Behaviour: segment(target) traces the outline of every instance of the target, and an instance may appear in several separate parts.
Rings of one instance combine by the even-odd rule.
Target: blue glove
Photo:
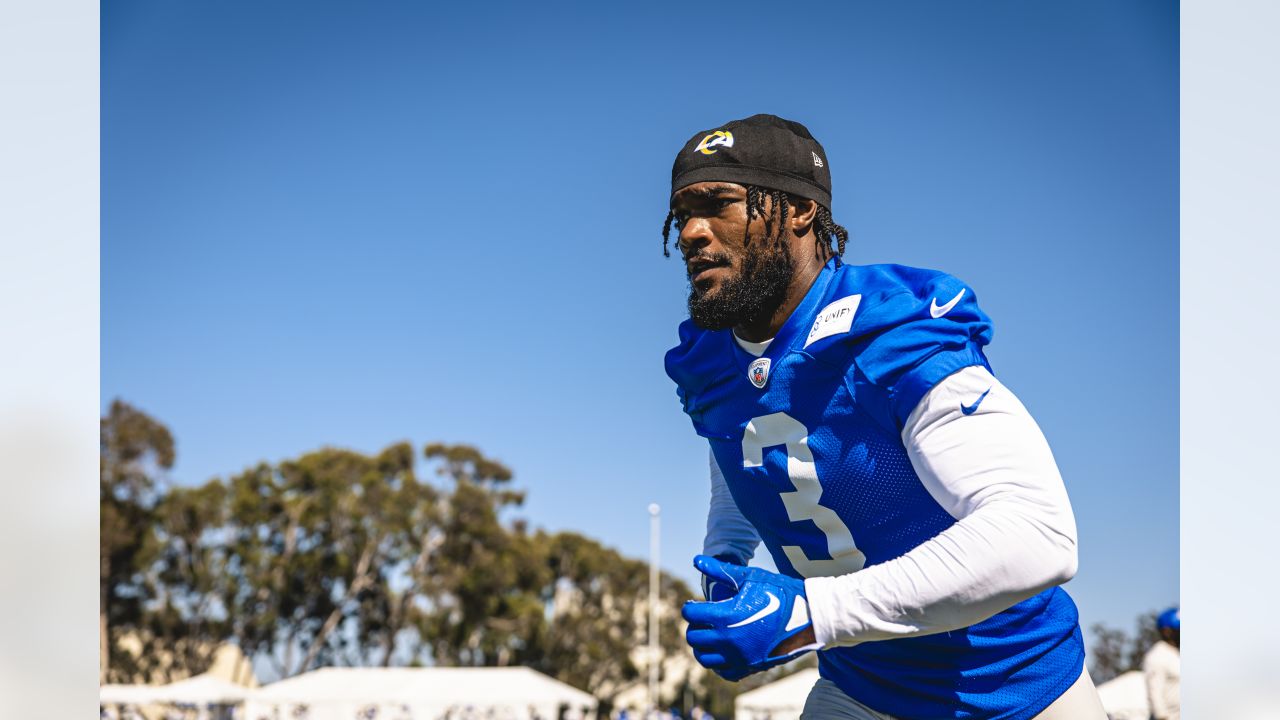
[[[690,601],[683,606],[682,615],[689,623],[686,638],[698,662],[727,680],[735,681],[754,673],[789,661],[821,646],[816,642],[780,654],[778,646],[812,626],[803,581],[757,568],[743,567],[699,554],[694,560],[695,567],[712,582],[711,589],[722,584],[734,592],[724,600],[701,602]]]
[[[701,580],[703,594],[705,599],[714,602],[729,599],[737,592],[738,586],[735,580],[715,578],[710,575],[703,574]],[[740,561],[736,558],[726,554],[714,555],[714,559],[719,560],[726,564],[745,566],[745,562]]]

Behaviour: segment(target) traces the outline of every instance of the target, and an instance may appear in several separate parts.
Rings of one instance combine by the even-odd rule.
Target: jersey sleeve
[[[825,645],[836,646],[949,631],[972,625],[1073,577],[1077,567],[1076,525],[1069,500],[1049,446],[1031,416],[1015,396],[984,368],[965,368],[939,383],[910,415],[901,435],[914,469],[933,499],[958,521],[939,534],[897,558],[843,576],[806,579],[816,637]]]
[[[900,429],[924,396],[943,379],[963,368],[974,366],[990,368],[982,349],[992,339],[991,319],[979,308],[974,291],[958,279],[943,273],[899,268],[889,287],[894,290],[866,312],[860,323],[865,329],[853,360],[857,370],[882,396],[882,402],[864,403],[885,426]]]

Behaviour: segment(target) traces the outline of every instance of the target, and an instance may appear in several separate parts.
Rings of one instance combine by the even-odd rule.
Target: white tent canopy
[[[432,720],[469,708],[498,711],[498,717],[527,718],[535,715],[554,720],[561,704],[580,710],[594,710],[597,702],[591,695],[528,668],[511,668],[327,668],[304,674],[259,688],[246,703],[245,720],[280,717],[290,717],[297,707],[305,706],[308,720],[349,720],[376,709],[376,717],[394,720]]]
[[[115,717],[115,711],[124,708],[155,708],[166,705],[193,706],[197,708],[197,716],[202,718],[227,717],[227,707],[239,705],[255,691],[250,689],[207,674],[203,674],[191,678],[160,686],[138,685],[105,685],[100,687],[100,706],[107,707],[111,717]],[[217,706],[224,706],[220,711]]]
[[[735,701],[735,716],[741,720],[756,720],[756,718],[769,718],[769,720],[795,720],[799,718],[809,693],[819,678],[818,669],[805,669],[774,682],[738,696]]]
[[[1104,708],[1113,720],[1147,720],[1150,715],[1145,678],[1142,672],[1130,671],[1098,686],[1098,693]]]
[[[109,684],[100,686],[100,705],[145,705],[155,702],[154,693],[157,687],[145,685]]]
[[[238,704],[253,694],[254,690],[206,674],[179,681],[152,689],[154,701],[176,704],[198,705],[221,704]]]

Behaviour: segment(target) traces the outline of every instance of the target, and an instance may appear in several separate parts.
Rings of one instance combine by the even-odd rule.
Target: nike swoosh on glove
[[[812,625],[803,581],[757,568],[739,566],[703,555],[694,557],[694,566],[708,579],[734,587],[737,591],[727,599],[703,602],[690,601],[683,606],[682,615],[689,623],[686,638],[698,662],[727,680],[735,681],[754,673],[789,661],[821,646],[816,642],[780,654],[778,647]]]
[[[717,578],[703,573],[701,580],[703,594],[705,599],[709,601],[719,601],[729,599],[737,592],[738,588],[736,581],[730,578]],[[745,566],[746,562],[740,561],[736,558],[729,555],[721,554],[714,557],[724,563],[740,566]]]

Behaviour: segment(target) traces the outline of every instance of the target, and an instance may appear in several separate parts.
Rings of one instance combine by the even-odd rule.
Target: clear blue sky
[[[512,4],[173,2],[122,0],[102,7],[102,403],[121,396],[169,424],[178,439],[177,483],[197,483],[330,444],[372,451],[399,439],[472,443],[511,466],[530,497],[523,514],[542,528],[578,530],[640,558],[647,554],[647,503],[664,506],[663,566],[693,582],[688,560],[699,549],[707,504],[706,449],[682,414],[661,362],[684,312],[686,285],[679,261],[662,258],[660,234],[673,155],[693,132],[762,111],[800,120],[824,143],[834,178],[834,216],[850,230],[849,263],[894,262],[945,269],[970,283],[995,323],[992,366],[1034,413],[1050,440],[1072,497],[1081,537],[1081,570],[1069,587],[1086,623],[1130,625],[1137,614],[1178,600],[1178,6],[1164,1],[757,3]]]

